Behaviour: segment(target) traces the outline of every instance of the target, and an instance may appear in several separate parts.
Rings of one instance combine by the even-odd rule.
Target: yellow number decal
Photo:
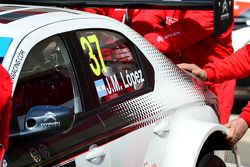
[[[102,68],[104,73],[107,73],[107,71],[106,67],[104,63],[103,57],[101,52],[99,42],[96,36],[97,35],[92,35],[87,37],[90,43],[95,43],[96,45],[97,50],[98,54],[101,64]]]
[[[97,59],[95,53],[94,55],[93,50],[90,44],[91,43],[95,43],[98,54],[98,56],[100,60],[103,71],[105,74],[107,71],[106,66],[105,66],[102,54],[101,52],[99,43],[97,38],[96,35],[93,35],[89,36],[87,38],[83,37],[80,38],[80,42],[83,49],[85,52],[87,49],[89,56],[89,58],[93,60],[95,62],[91,63],[90,62],[90,66],[93,72],[96,76],[99,76],[101,73],[101,69],[100,64]],[[87,48],[85,47],[86,45],[87,47]]]

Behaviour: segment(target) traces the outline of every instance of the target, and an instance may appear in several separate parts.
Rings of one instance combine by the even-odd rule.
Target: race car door
[[[106,166],[110,166],[110,162],[109,149],[104,145],[107,141],[106,137],[102,136],[105,128],[95,112],[86,114],[89,106],[82,99],[92,98],[87,95],[88,85],[78,78],[78,72],[72,67],[76,66],[74,59],[70,58],[67,50],[62,39],[63,35],[52,36],[35,43],[33,39],[37,40],[38,34],[47,34],[38,29],[25,38],[19,46],[10,68],[10,73],[16,72],[17,76],[11,75],[15,86],[13,97],[13,118],[11,126],[11,130],[9,148],[5,160],[8,166],[51,166],[55,165],[62,166],[80,166],[85,167]],[[29,49],[31,44],[35,45]]]
[[[143,107],[142,104],[146,104],[143,101],[143,95],[148,93],[151,90],[148,82],[152,83],[153,73],[152,67],[148,66],[147,65],[148,75],[152,77],[150,82],[150,77],[146,78],[142,67],[139,63],[138,59],[135,54],[134,45],[124,36],[117,32],[100,29],[77,31],[78,43],[74,45],[79,47],[79,53],[86,57],[85,61],[89,61],[89,69],[92,73],[90,81],[93,83],[94,90],[92,96],[96,98],[97,103],[95,107],[99,116],[104,123],[107,130],[106,134],[109,138],[109,143],[107,144],[110,148],[111,162],[111,167],[135,167],[142,166],[149,146],[154,135],[152,126],[146,126],[147,123],[142,121],[143,117],[147,117],[147,110],[141,111]],[[141,63],[145,61],[141,56]],[[137,97],[139,98],[133,101]]]

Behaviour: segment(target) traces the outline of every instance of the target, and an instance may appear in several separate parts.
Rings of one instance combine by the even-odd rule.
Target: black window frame
[[[84,113],[85,111],[85,106],[82,99],[81,94],[80,88],[79,85],[77,78],[78,78],[76,72],[75,73],[74,63],[71,58],[70,52],[68,48],[66,43],[65,42],[65,38],[64,40],[63,34],[55,34],[53,35],[48,37],[42,40],[41,40],[35,44],[33,46],[29,51],[26,57],[25,56],[24,64],[31,50],[39,44],[44,41],[50,38],[52,38],[56,37],[59,39],[60,39],[62,45],[63,45],[66,52],[68,56],[68,58],[72,67],[72,72],[71,72],[76,82],[71,84],[75,84],[77,85],[72,86],[72,90],[77,91],[78,95],[79,93],[80,98],[79,102],[81,103],[80,105],[82,110],[83,111],[79,113]],[[17,137],[18,137],[19,133],[21,130],[19,124],[18,117],[16,112],[13,108],[12,113],[12,118],[10,126],[10,137],[11,139]],[[13,97],[15,95],[16,87],[13,93]],[[12,106],[14,105],[13,98],[12,100]],[[77,87],[77,90],[74,90],[74,87]],[[19,81],[20,74],[22,73],[20,73],[18,77],[18,79]],[[73,95],[75,96],[74,92]],[[27,114],[26,112],[25,116]],[[21,70],[23,67],[22,65],[22,67]],[[18,81],[17,82],[18,85]]]
[[[79,93],[82,110],[82,112],[76,113],[74,123],[69,132],[74,134],[74,130],[71,132],[71,129],[78,128],[79,130],[79,126],[85,127],[85,125],[90,126],[93,122],[95,126],[94,127],[99,131],[91,131],[94,133],[89,133],[89,135],[92,135],[91,140],[86,140],[86,141],[81,138],[78,139],[84,143],[76,143],[82,147],[72,147],[74,151],[66,154],[62,152],[56,152],[53,150],[57,157],[52,157],[52,156],[37,163],[33,162],[33,166],[35,164],[48,166],[52,166],[57,164],[65,160],[87,151],[89,149],[89,145],[93,143],[100,145],[106,144],[107,140],[105,133],[106,129],[101,120],[97,115],[92,113],[86,112],[86,107],[84,104],[83,95],[82,91],[87,91],[85,90],[81,90],[80,84],[88,85],[87,83],[82,81],[83,80],[78,78],[79,70],[83,68],[83,66],[78,66],[77,63],[79,63],[78,56],[74,56],[75,52],[74,47],[70,46],[71,42],[71,33],[67,33],[55,34],[37,42],[32,48],[34,47],[42,41],[52,37],[57,36],[60,40],[65,48],[64,48],[67,53],[67,55],[72,67],[72,70],[76,84],[74,87],[77,87],[77,93]],[[9,145],[10,148],[6,154],[7,161],[15,162],[13,155],[16,153],[16,149],[18,150],[18,153],[21,152],[27,153],[27,150],[20,150],[18,146],[17,149],[16,146],[23,142],[25,148],[30,147],[37,146],[40,142],[40,138],[37,136],[30,136],[22,138],[20,134],[20,130],[17,118],[16,112],[13,111],[12,120],[10,130],[11,130],[10,137],[10,141],[11,145]],[[65,138],[62,138],[62,140],[68,139],[67,133],[63,134],[55,134]],[[43,138],[50,137],[52,136],[48,134],[44,134]],[[82,130],[77,132],[88,132],[88,127],[84,131]],[[25,154],[24,156],[29,157],[29,154]],[[22,159],[18,159],[18,161],[22,161]],[[88,122],[85,124],[83,123]]]
[[[79,71],[86,71],[88,74],[88,78],[92,78],[91,79],[87,79],[83,77],[78,79],[81,80],[85,80],[79,82],[85,82],[88,86],[90,91],[85,91],[83,95],[83,96],[87,97],[91,95],[91,103],[89,99],[85,102],[87,109],[86,111],[90,113],[97,113],[106,109],[110,107],[133,98],[135,98],[147,93],[153,91],[154,87],[154,70],[151,64],[147,59],[145,55],[140,50],[126,35],[121,33],[121,32],[109,29],[101,28],[90,28],[86,29],[80,29],[72,31],[67,33],[67,35],[71,37],[71,44],[68,46],[75,52],[77,52],[77,57],[78,63],[77,61],[77,66],[81,66],[82,67],[77,67]],[[131,44],[131,51],[135,60],[136,64],[138,65],[138,69],[142,69],[144,80],[145,78],[145,83],[144,88],[141,89],[133,92],[130,92],[124,96],[121,96],[112,100],[99,104],[99,100],[94,83],[94,81],[91,73],[92,73],[91,69],[90,69],[85,56],[82,55],[82,48],[79,41],[76,33],[82,31],[106,31],[111,32],[117,34],[121,36]],[[84,67],[78,62],[84,62]],[[81,85],[81,90],[84,89]],[[91,105],[87,104],[89,102]],[[86,101],[86,98],[82,98],[85,99]]]

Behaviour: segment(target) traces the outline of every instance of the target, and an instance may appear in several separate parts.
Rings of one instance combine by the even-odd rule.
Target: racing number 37
[[[80,40],[81,45],[84,51],[87,51],[89,55],[89,58],[93,60],[91,64],[90,62],[90,66],[93,72],[96,76],[100,76],[101,72],[102,69],[105,74],[107,71],[106,66],[105,66],[102,54],[100,48],[99,42],[96,36],[97,35],[91,35],[86,37],[81,37]],[[98,61],[97,56],[93,53],[93,49],[91,45],[93,43],[94,43],[96,47],[97,52],[100,62]]]

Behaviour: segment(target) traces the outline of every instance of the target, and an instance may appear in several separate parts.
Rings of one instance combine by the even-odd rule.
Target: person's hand
[[[206,72],[196,65],[194,64],[180,63],[182,64],[177,64],[178,67],[184,70],[185,70],[189,71],[195,75],[199,76],[203,81],[206,81],[207,80],[207,76]]]
[[[248,129],[248,125],[244,119],[240,118],[237,118],[233,120],[226,124],[225,125],[229,130],[227,135],[226,138],[226,139],[229,143],[229,144],[233,145],[237,143],[242,137],[246,132]]]
[[[169,47],[169,43],[168,43],[165,41],[163,36],[157,33],[149,33],[145,35],[144,34],[144,38],[153,45],[155,46],[153,47],[155,47],[163,53],[166,53],[168,51]]]

